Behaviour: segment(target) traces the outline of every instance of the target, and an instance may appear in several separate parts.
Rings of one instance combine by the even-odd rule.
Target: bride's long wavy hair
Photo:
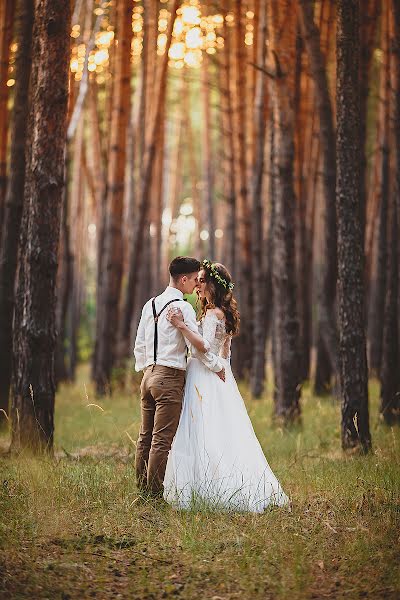
[[[211,298],[209,303],[205,297],[201,301],[201,316],[205,315],[207,309],[218,307],[223,311],[225,318],[226,332],[234,337],[239,333],[240,315],[232,290],[222,284],[211,275],[211,270],[206,267],[202,266],[205,276],[205,281],[208,294]],[[232,278],[225,266],[220,263],[213,263],[213,268],[215,268],[222,279],[226,281],[227,285],[232,282]]]

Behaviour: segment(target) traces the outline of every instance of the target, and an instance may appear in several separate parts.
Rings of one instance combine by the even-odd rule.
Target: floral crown
[[[211,277],[212,277],[220,284],[226,289],[229,289],[231,292],[234,288],[234,282],[228,282],[223,278],[221,276],[218,272],[216,264],[206,259],[202,261],[201,266],[208,271]]]

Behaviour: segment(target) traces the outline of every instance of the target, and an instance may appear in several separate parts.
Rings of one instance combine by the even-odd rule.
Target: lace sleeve
[[[211,347],[215,339],[216,335],[216,330],[219,319],[214,313],[207,312],[204,318],[203,323],[203,339],[205,343],[208,347]]]
[[[218,319],[215,314],[207,314],[203,320],[202,335],[207,351],[206,353],[201,353],[192,346],[192,356],[200,360],[206,367],[215,372],[218,372],[224,367],[218,356],[210,351],[212,345],[215,338]]]
[[[232,336],[230,335],[226,335],[225,340],[220,353],[221,357],[225,359],[230,359],[231,357],[231,346]]]

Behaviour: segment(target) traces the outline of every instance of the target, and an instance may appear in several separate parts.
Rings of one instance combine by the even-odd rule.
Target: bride
[[[229,273],[222,264],[203,261],[198,281],[198,292],[202,306],[200,329],[202,337],[190,331],[184,322],[181,311],[173,307],[166,316],[174,326],[178,328],[194,347],[204,351],[204,347],[221,358],[225,368],[225,381],[221,380],[198,359],[194,350],[188,363],[182,413],[177,431],[169,454],[164,482],[164,498],[174,506],[183,509],[207,507],[215,509],[261,512],[269,505],[286,505],[289,501],[269,466],[255,434],[230,366],[230,349],[232,337],[238,333],[239,313],[232,292],[234,286]]]

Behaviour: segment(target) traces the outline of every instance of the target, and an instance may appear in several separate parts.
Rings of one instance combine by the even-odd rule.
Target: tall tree
[[[266,43],[267,33],[266,4],[265,0],[258,0],[258,7],[259,14],[258,27],[257,68],[254,113],[256,138],[254,166],[251,190],[252,201],[252,272],[258,275],[252,276],[253,294],[253,317],[254,325],[253,336],[254,340],[251,379],[252,394],[256,397],[260,397],[263,389],[265,374],[265,355],[266,335],[265,318],[266,306],[271,299],[265,296],[266,288],[266,276],[263,225],[264,221],[263,180],[266,128],[266,108],[267,104],[265,66],[267,48]]]
[[[0,253],[0,408],[8,413],[8,405],[12,368],[12,328],[14,305],[14,287],[17,265],[18,243],[23,205],[25,173],[25,149],[27,134],[27,125],[29,109],[29,85],[31,69],[31,50],[33,19],[33,8],[31,0],[19,0],[16,9],[16,36],[17,50],[15,66],[15,78],[13,117],[11,127],[10,170],[4,219],[3,235]],[[0,423],[4,417],[4,413],[0,413]]]
[[[299,324],[296,303],[295,247],[295,198],[293,174],[294,170],[294,75],[291,66],[294,60],[296,37],[296,18],[293,1],[288,0],[281,3],[272,3],[269,7],[269,29],[271,37],[271,60],[274,70],[271,74],[271,93],[273,113],[274,139],[273,143],[274,173],[273,211],[274,215],[272,280],[273,284],[274,319],[275,407],[276,415],[286,423],[290,423],[298,417],[300,411],[299,398]]]
[[[233,123],[232,86],[232,36],[231,29],[227,27],[226,20],[228,7],[224,5],[224,28],[223,32],[224,40],[224,49],[220,60],[219,79],[219,83],[221,98],[222,125],[221,138],[221,143],[223,148],[224,164],[224,199],[226,204],[225,231],[225,256],[224,261],[230,266],[233,277],[236,278],[236,255],[237,251],[236,244],[236,207],[234,153],[234,127]]]
[[[15,4],[15,0],[2,0],[0,7],[0,240],[2,235],[2,228],[4,213],[4,205],[7,186],[7,146],[9,117],[7,108],[9,93],[9,88],[7,84],[10,53],[10,45],[12,40],[14,16]]]
[[[135,290],[142,254],[145,225],[148,220],[148,214],[150,202],[151,184],[153,174],[156,145],[162,123],[163,107],[165,102],[167,87],[168,54],[172,39],[172,33],[179,4],[179,0],[173,0],[171,8],[171,17],[168,26],[166,48],[158,69],[158,75],[154,97],[152,114],[148,127],[149,132],[143,159],[143,164],[140,175],[139,194],[137,209],[136,232],[135,238],[131,246],[130,251],[127,284],[123,300],[122,316],[120,324],[119,335],[121,352],[122,356],[127,356],[129,352],[131,325],[133,315],[135,298]]]
[[[244,4],[242,0],[236,0],[233,5],[234,22],[232,50],[233,54],[233,72],[232,101],[234,113],[233,118],[233,149],[235,160],[234,174],[235,178],[236,239],[238,250],[236,254],[236,270],[237,292],[241,313],[242,326],[232,354],[232,364],[237,377],[244,377],[251,368],[252,348],[252,288],[251,229],[251,208],[248,184],[248,159],[246,127],[249,104],[248,90],[246,72],[247,63],[246,48],[243,42],[245,29],[244,14]]]
[[[307,226],[307,201],[304,172],[305,143],[307,127],[307,123],[310,119],[310,106],[312,99],[310,95],[310,79],[307,66],[303,40],[298,27],[296,39],[295,78],[294,108],[295,112],[295,166],[294,170],[296,201],[296,263],[298,308],[300,327],[300,355],[301,359],[300,376],[302,381],[309,379],[311,343],[311,324],[310,281],[310,271],[312,263],[309,259],[308,250],[310,236]]]
[[[387,283],[385,300],[383,326],[382,355],[380,374],[381,386],[380,397],[381,401],[380,411],[386,423],[390,425],[400,422],[400,381],[399,358],[398,315],[398,246],[399,242],[396,200],[393,193],[389,196],[388,225],[388,238]]]
[[[36,452],[47,450],[51,452],[53,447],[55,386],[54,381],[54,355],[56,340],[55,320],[57,259],[64,178],[64,158],[68,93],[68,76],[70,41],[70,6],[62,0],[38,0],[35,4],[32,61],[31,106],[30,120],[31,126],[31,141],[29,155],[26,166],[25,193],[21,232],[20,257],[14,333],[14,385],[12,397],[12,449],[28,448]]]
[[[377,196],[375,200],[379,205],[377,220],[377,225],[369,235],[375,237],[371,241],[373,245],[372,251],[374,256],[370,258],[371,268],[370,294],[368,321],[369,353],[369,371],[379,375],[382,356],[383,326],[386,288],[387,264],[387,254],[388,250],[387,239],[388,218],[387,220],[390,188],[390,167],[389,120],[390,98],[390,59],[388,43],[389,39],[389,6],[385,6],[382,13],[381,30],[381,46],[383,58],[380,73],[379,98],[377,133],[379,146],[376,159],[376,166],[379,171],[374,188],[374,192]],[[371,223],[369,231],[373,228]]]
[[[392,54],[392,82],[391,86],[392,92],[392,103],[393,119],[392,124],[393,128],[394,148],[394,172],[393,181],[397,212],[398,226],[400,229],[400,8],[399,4],[396,0],[392,0],[391,6],[392,16],[391,50]],[[398,312],[400,309],[400,284],[398,286]],[[400,282],[400,256],[398,262],[398,281]],[[400,319],[398,323],[399,331],[398,333],[400,341]]]
[[[363,229],[361,213],[360,170],[360,157],[361,147],[359,114],[360,108],[359,85],[359,67],[360,53],[359,30],[360,9],[358,0],[339,0],[337,4],[338,9],[337,28],[337,87],[336,91],[337,113],[337,177],[336,181],[338,236],[338,273],[340,378],[342,401],[342,445],[344,449],[359,448],[365,452],[371,448],[368,406],[368,377],[366,351],[364,295],[364,262]]]
[[[108,165],[107,190],[107,213],[105,234],[104,261],[104,283],[102,287],[99,310],[102,317],[99,324],[97,365],[95,372],[95,377],[97,393],[104,394],[110,386],[111,373],[115,358],[116,334],[118,330],[119,304],[122,276],[123,253],[122,238],[123,205],[124,191],[124,177],[126,158],[126,136],[130,111],[131,85],[131,55],[130,51],[132,35],[132,4],[130,0],[117,0],[117,34],[118,44],[115,57],[116,63],[115,83],[113,93],[113,106],[111,128],[110,153]]]
[[[399,229],[400,217],[398,213],[400,206],[400,178],[399,163],[400,143],[398,137],[399,133],[400,101],[400,8],[394,1],[390,15],[390,37],[391,71],[392,78],[391,85],[392,94],[391,103],[391,137],[394,154],[393,184],[389,196],[388,219],[388,228],[387,232],[388,240],[387,283],[385,302],[382,350],[382,361],[380,377],[381,381],[381,412],[387,424],[400,423],[400,379],[399,360],[400,352],[399,345],[400,341],[399,334],[399,254],[400,250]]]
[[[69,373],[67,361],[67,348],[66,340],[67,336],[66,321],[68,302],[72,277],[72,257],[70,240],[71,228],[68,207],[68,182],[66,179],[64,188],[61,223],[60,240],[57,277],[57,301],[56,314],[57,342],[55,358],[55,375],[56,387],[61,381],[65,381],[69,378]],[[65,173],[68,174],[68,157],[66,161]]]
[[[201,83],[202,82],[202,105],[203,110],[202,129],[202,171],[203,187],[202,187],[204,218],[209,234],[207,255],[211,257],[211,260],[215,260],[215,238],[214,233],[215,229],[214,208],[214,179],[212,153],[211,132],[212,132],[211,123],[210,88],[210,70],[211,62],[207,56],[203,59]]]
[[[82,246],[82,220],[84,187],[85,179],[82,172],[82,167],[84,163],[84,119],[82,114],[81,118],[78,122],[73,146],[73,166],[71,175],[70,196],[67,206],[70,220],[70,277],[68,295],[67,320],[69,341],[68,346],[69,370],[69,379],[74,381],[77,358],[77,337],[80,321],[80,301]],[[69,137],[67,129],[67,142]]]
[[[318,310],[317,333],[317,347],[329,357],[331,372],[338,373],[338,337],[335,310],[337,267],[337,241],[335,188],[336,172],[335,135],[333,113],[329,91],[325,60],[321,50],[319,30],[314,21],[314,2],[310,0],[299,0],[299,13],[302,30],[309,59],[310,70],[315,86],[316,103],[319,116],[321,152],[322,156],[322,177],[324,201],[323,222],[321,272],[318,279]]]
[[[368,125],[367,120],[371,64],[377,26],[381,9],[386,3],[379,0],[364,0],[360,14],[360,57],[359,68],[360,90],[360,129],[361,143],[360,167],[361,201],[360,205],[363,225],[363,235],[365,235],[366,207],[367,203],[367,150],[366,146]]]

